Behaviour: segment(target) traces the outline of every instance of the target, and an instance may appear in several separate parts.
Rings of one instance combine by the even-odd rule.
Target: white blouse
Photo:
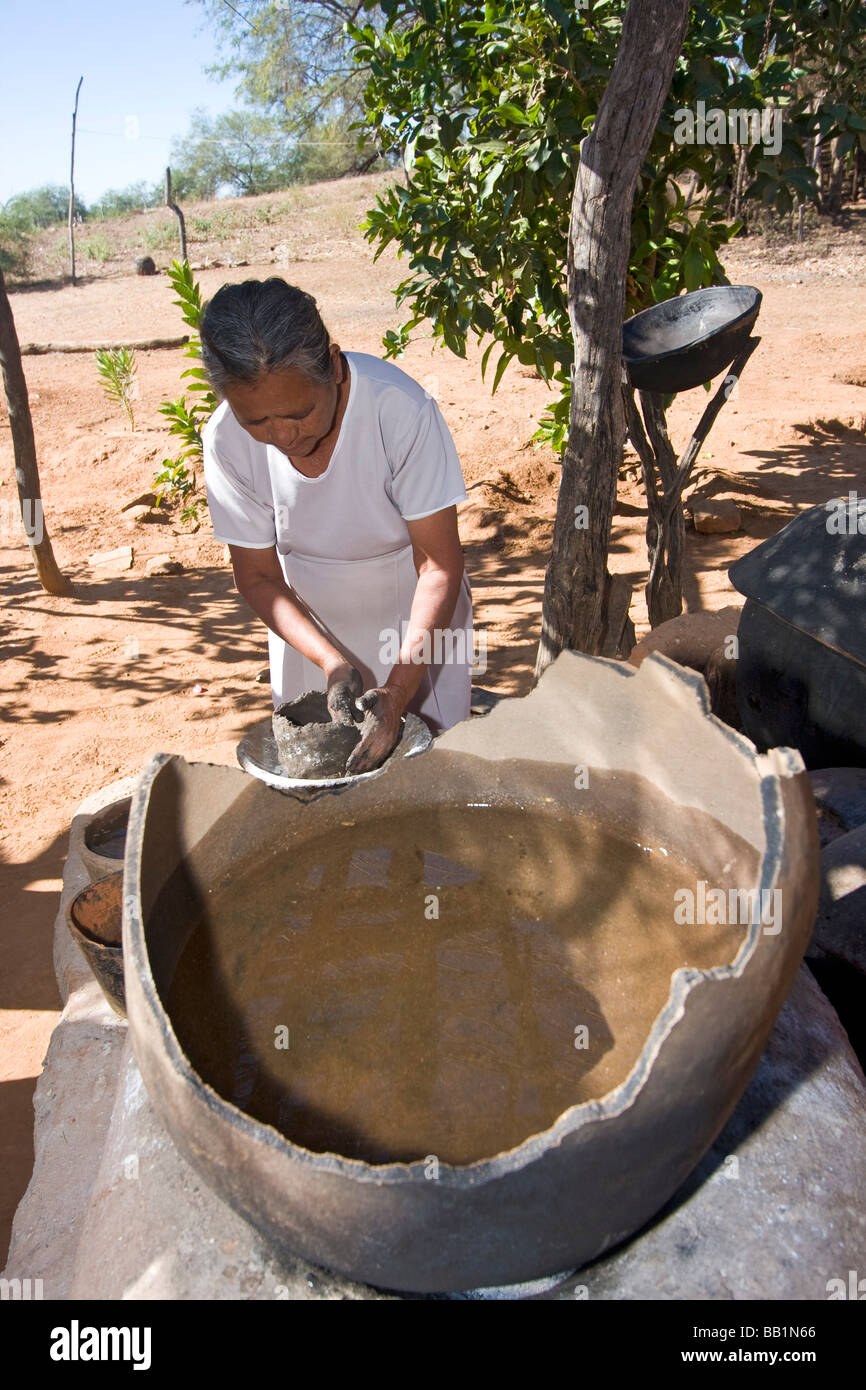
[[[455,446],[436,401],[399,367],[364,353],[345,352],[350,370],[350,394],[327,470],[317,478],[306,478],[277,448],[257,442],[238,423],[226,401],[218,407],[203,430],[205,484],[215,538],[228,544],[254,548],[276,548],[288,584],[302,597],[333,641],[359,667],[365,688],[385,683],[410,610],[417,579],[407,523],[461,502],[467,495]],[[469,715],[472,651],[471,593],[465,575],[449,632],[410,707],[442,729]],[[307,690],[326,688],[324,673],[269,630],[271,679],[275,706]]]

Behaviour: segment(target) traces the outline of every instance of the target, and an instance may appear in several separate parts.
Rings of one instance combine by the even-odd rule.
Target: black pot
[[[637,389],[666,394],[681,392],[706,384],[733,362],[746,344],[759,313],[762,295],[756,288],[748,286],[724,286],[699,290],[670,299],[636,314],[623,324],[623,356],[631,384]]]

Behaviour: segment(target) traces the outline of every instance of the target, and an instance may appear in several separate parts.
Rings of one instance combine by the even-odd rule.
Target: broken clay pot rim
[[[133,796],[123,898],[125,969],[136,970],[145,1003],[159,1031],[166,1056],[173,1070],[199,1093],[210,1108],[237,1126],[252,1140],[287,1154],[293,1161],[357,1181],[381,1185],[404,1184],[408,1178],[425,1178],[425,1159],[374,1165],[336,1153],[308,1150],[220,1096],[194,1068],[181,1047],[155,985],[148,956],[144,926],[139,914],[140,894],[132,890],[139,883],[141,840],[151,785],[167,763],[186,761],[173,754],[155,754],[144,768]],[[651,1074],[657,1055],[684,1013],[690,993],[704,983],[740,978],[760,943],[764,927],[759,917],[748,925],[733,961],[709,968],[681,967],[672,972],[668,997],[656,1016],[632,1068],[622,1082],[605,1095],[568,1106],[548,1129],[533,1134],[513,1148],[462,1166],[439,1161],[438,1184],[459,1189],[500,1178],[534,1163],[551,1147],[592,1123],[618,1117],[634,1103]],[[711,714],[707,689],[702,678],[654,652],[636,669],[603,658],[581,657],[615,670],[626,680],[639,680],[646,669],[663,665],[675,679],[690,688],[711,724],[751,762],[757,779],[765,841],[757,890],[770,891],[781,876],[785,847],[776,830],[782,813],[781,783],[806,771],[797,750],[776,747],[761,755],[749,741]]]

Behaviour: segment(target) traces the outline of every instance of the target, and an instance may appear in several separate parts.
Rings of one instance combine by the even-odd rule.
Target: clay
[[[629,655],[628,663],[638,668],[645,658],[653,652],[658,652],[681,665],[703,673],[719,646],[731,648],[730,638],[736,635],[741,611],[731,605],[715,612],[698,611],[686,613],[659,625],[641,639]]]
[[[345,774],[347,760],[360,740],[360,728],[333,723],[329,716],[326,693],[317,691],[305,692],[296,700],[279,706],[271,719],[281,765],[293,777],[315,779],[339,777]]]

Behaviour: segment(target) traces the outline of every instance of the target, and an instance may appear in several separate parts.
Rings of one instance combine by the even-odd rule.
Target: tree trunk
[[[837,136],[832,142],[830,160],[830,171],[827,192],[825,200],[825,211],[833,217],[837,216],[842,212],[845,171],[845,158],[838,155],[838,145],[839,141]]]
[[[813,167],[816,173],[818,186],[818,209],[820,213],[825,213],[824,200],[826,188],[823,172],[823,135],[819,129],[816,134],[813,153]]]
[[[17,335],[3,275],[0,269],[0,363],[8,406],[19,500],[24,527],[36,572],[44,590],[52,595],[70,595],[73,591],[72,585],[58,569],[44,522],[35,445],[26,384],[22,366]]]
[[[74,184],[75,149],[76,129],[80,89],[83,82],[83,75],[79,80],[76,90],[72,122],[70,165],[70,187],[68,209],[68,235],[70,276],[72,285],[76,284],[74,226],[75,203]]]
[[[189,341],[189,334],[167,338],[155,338],[120,342],[111,340],[95,340],[80,342],[64,342],[25,343],[19,346],[21,355],[48,355],[58,353],[93,353],[104,350],[113,351],[124,347],[132,351],[148,351],[184,347]]]
[[[602,639],[610,528],[625,432],[621,393],[623,317],[634,189],[669,88],[686,29],[689,0],[632,0],[623,23],[617,59],[590,135],[582,143],[572,205],[568,247],[568,304],[575,351],[571,380],[570,428],[563,463],[551,557],[546,573],[541,636],[536,665],[536,678],[567,646],[596,654]]]
[[[181,263],[188,261],[187,249],[185,219],[182,211],[173,199],[172,190],[171,169],[167,167],[165,173],[165,202],[167,207],[174,212],[179,224],[180,256]]]

